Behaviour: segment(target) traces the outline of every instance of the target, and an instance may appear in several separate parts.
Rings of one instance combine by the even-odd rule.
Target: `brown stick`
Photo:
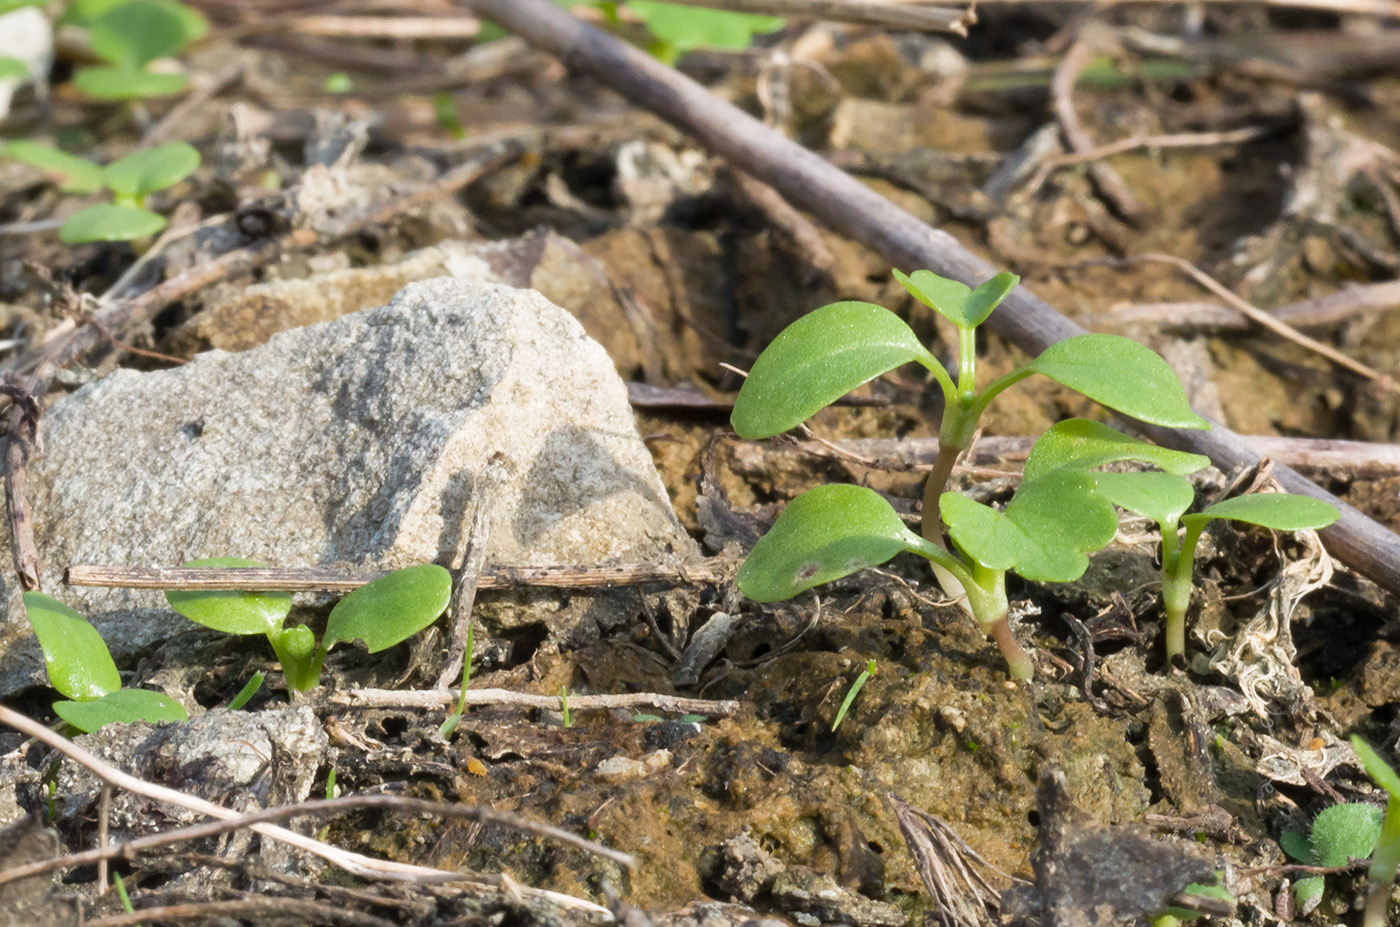
[[[338,568],[205,568],[131,567],[100,565],[71,565],[65,573],[65,583],[72,586],[203,591],[223,590],[308,592],[313,591],[342,592],[352,590],[388,573],[384,571],[362,572]],[[718,575],[706,566],[687,567],[644,564],[624,564],[615,566],[497,567],[484,571],[477,582],[477,589],[510,589],[519,586],[537,586],[561,588],[595,588],[653,583],[700,584],[718,582]]]
[[[893,4],[876,0],[672,0],[683,5],[717,8],[752,14],[775,15],[807,20],[824,20],[911,30],[948,32],[966,37],[968,27],[978,22],[971,5],[963,10]]]
[[[1329,294],[1288,304],[1269,311],[1274,318],[1297,329],[1334,325],[1367,313],[1387,311],[1400,308],[1400,281],[1391,280],[1367,284],[1355,284]],[[1128,305],[1093,317],[1095,325],[1114,326],[1147,323],[1169,328],[1247,330],[1253,326],[1248,317],[1221,304],[1208,302],[1185,302],[1181,303],[1151,303]]]
[[[620,93],[633,104],[648,109],[695,137],[699,142],[775,188],[793,204],[839,232],[861,242],[897,267],[926,268],[975,286],[998,270],[966,249],[947,233],[934,229],[804,147],[785,138],[681,74],[599,30],[588,26],[547,0],[457,0]],[[1400,593],[1400,538],[1287,467],[1277,465],[1274,475],[1287,490],[1324,499],[1342,511],[1338,522],[1321,532],[1331,554],[1391,591]],[[1085,331],[1025,288],[1019,288],[988,318],[987,327],[1029,354],[1037,354],[1051,344]],[[1224,471],[1256,463],[1259,455],[1229,429],[1216,424],[1210,432],[1141,427],[1158,444],[1207,454]]]
[[[39,374],[22,379],[17,391],[6,393],[14,404],[9,417],[6,453],[5,491],[14,565],[22,590],[31,591],[38,588],[40,580],[40,564],[28,500],[28,466],[38,448],[38,428],[42,411],[40,390],[48,387],[45,372],[41,369]]]
[[[1050,86],[1052,108],[1068,146],[1076,155],[1091,156],[1096,149],[1093,140],[1080,122],[1073,103],[1073,90],[1077,79],[1092,57],[1093,49],[1088,42],[1081,39],[1074,42],[1054,72]],[[1147,212],[1114,169],[1102,160],[1090,160],[1087,169],[1096,188],[1122,218],[1136,225]]]
[[[598,710],[650,708],[666,711],[722,717],[736,713],[741,707],[740,702],[729,700],[705,700],[651,693],[628,693],[630,694],[568,695],[567,700],[570,710]],[[440,709],[454,706],[460,694],[443,690],[411,690],[350,689],[334,693],[329,698],[330,703],[353,707]],[[470,689],[465,693],[467,706],[500,705],[555,710],[561,707],[561,698],[556,695],[539,695],[500,689]]]
[[[472,615],[475,597],[480,584],[491,527],[491,513],[505,465],[504,455],[496,451],[479,471],[473,482],[469,505],[470,515],[463,520],[463,529],[467,534],[464,554],[457,571],[456,582],[449,609],[449,619],[452,630],[451,655],[438,680],[438,688],[449,689],[462,671],[466,658],[467,643],[470,638]]]

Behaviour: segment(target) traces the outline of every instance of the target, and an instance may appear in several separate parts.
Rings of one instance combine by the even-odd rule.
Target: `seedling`
[[[151,65],[158,60],[174,56],[208,33],[209,25],[204,16],[176,0],[78,0],[66,10],[61,22],[87,28],[93,51],[107,64],[80,68],[73,75],[74,84],[91,98],[111,101],[138,100],[181,93],[190,85],[184,74],[152,70]]]
[[[1368,873],[1368,894],[1363,923],[1364,927],[1384,927],[1388,922],[1386,915],[1392,888],[1400,861],[1400,778],[1392,767],[1358,736],[1352,735],[1351,742],[1368,774],[1388,793],[1388,802]]]
[[[427,627],[445,611],[452,591],[449,571],[437,565],[419,565],[398,570],[350,592],[331,611],[323,639],[318,643],[312,630],[304,625],[287,628],[282,625],[293,603],[287,593],[256,593],[213,591],[166,591],[166,599],[179,614],[214,630],[237,635],[265,634],[283,667],[288,690],[293,695],[318,687],[325,657],[337,643],[361,640],[372,654],[400,643]],[[258,567],[264,564],[239,558],[209,558],[183,564],[188,567]]]
[[[1202,906],[1209,910],[1223,905],[1232,910],[1237,900],[1224,886],[1199,883],[1190,883],[1176,896],[1178,901],[1192,901],[1199,898]],[[1183,922],[1195,920],[1203,915],[1204,911],[1185,907],[1173,906],[1151,917],[1150,921],[1151,927],[1176,927]]]
[[[1184,514],[1194,502],[1194,489],[1184,475],[1204,468],[1210,461],[1202,456],[1169,451],[1136,440],[1097,423],[1074,419],[1055,426],[1040,440],[1027,461],[1025,475],[1029,480],[1051,469],[1089,469],[1116,460],[1138,460],[1159,465],[1164,472],[1096,473],[1094,477],[1099,495],[1118,506],[1155,521],[1161,529],[1162,543],[1161,562],[1167,659],[1171,663],[1185,653],[1185,618],[1191,599],[1195,554],[1202,531],[1211,520],[1222,519],[1287,531],[1326,527],[1339,517],[1337,509],[1319,499],[1284,493],[1259,493],[1219,501],[1198,513]]]
[[[1083,334],[1054,344],[1030,363],[978,390],[975,347],[977,329],[1020,281],[1015,275],[1001,272],[975,289],[924,270],[895,276],[911,295],[954,324],[960,340],[956,381],[899,317],[883,307],[858,301],[838,302],[814,311],[788,326],[757,359],[736,400],[731,424],[741,437],[758,440],[786,432],[859,385],[911,361],[923,365],[938,384],[944,397],[938,455],[925,485],[921,535],[916,544],[893,511],[874,492],[812,491],[792,503],[788,510],[803,503],[792,520],[786,514],[773,526],[780,539],[757,545],[739,576],[740,589],[756,601],[774,601],[884,561],[905,549],[928,557],[948,593],[965,596],[970,611],[1001,648],[1015,677],[1030,678],[1031,664],[1006,622],[1005,572],[1013,570],[1030,579],[1071,582],[1087,567],[1086,554],[1110,541],[1117,525],[1113,510],[1093,493],[1094,477],[1067,471],[1024,482],[1002,513],[945,490],[958,456],[970,445],[982,413],[999,394],[1038,372],[1099,402],[1144,421],[1171,427],[1206,428],[1209,424],[1193,412],[1175,375],[1159,356],[1131,339],[1105,334]],[[957,550],[950,553],[944,537],[945,522]]]
[[[1278,841],[1286,854],[1304,865],[1331,867],[1342,866],[1371,856],[1381,835],[1383,814],[1380,808],[1360,803],[1342,803],[1326,808],[1315,817],[1307,836],[1298,831],[1286,831]],[[1298,913],[1305,915],[1315,910],[1322,901],[1325,884],[1322,874],[1300,878],[1293,886]]]
[[[877,663],[876,659],[870,659],[852,684],[841,704],[832,723],[831,732],[835,732],[844,719],[855,699],[869,678],[875,675],[877,668]]]
[[[134,152],[104,167],[46,145],[26,140],[19,140],[0,145],[0,152],[41,169],[51,176],[64,192],[88,194],[107,188],[114,193],[114,203],[89,206],[73,214],[59,230],[60,240],[70,244],[141,239],[160,231],[166,224],[165,218],[145,208],[147,197],[153,193],[169,188],[192,174],[200,166],[200,155],[196,149],[186,143],[174,143]]]
[[[648,48],[649,52],[662,61],[673,63],[684,53],[698,48],[743,49],[750,47],[755,35],[770,33],[781,27],[785,21],[780,17],[707,8],[649,0],[556,0],[559,5],[567,7],[586,6],[598,9],[609,26],[620,25],[619,8],[625,8],[640,20],[654,40]]]
[[[143,689],[123,689],[119,673],[104,641],[94,627],[77,612],[53,598],[38,592],[29,592],[22,597],[26,612],[41,647],[50,684],[68,699],[55,702],[53,708],[58,716],[78,730],[90,733],[109,723],[127,723],[139,720],[155,723],[187,720],[187,714],[180,704],[162,693]]]

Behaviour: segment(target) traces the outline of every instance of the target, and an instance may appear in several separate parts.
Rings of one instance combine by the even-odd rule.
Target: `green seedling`
[[[1344,866],[1354,861],[1370,858],[1381,834],[1383,814],[1380,808],[1360,803],[1342,803],[1326,808],[1315,817],[1308,836],[1299,831],[1287,831],[1279,839],[1280,847],[1291,857],[1304,865],[1330,867]],[[1305,915],[1316,909],[1323,899],[1325,883],[1322,874],[1300,878],[1293,887],[1298,913]]]
[[[256,671],[227,705],[229,711],[242,710],[252,698],[261,688],[265,680],[265,673],[261,671]]]
[[[66,10],[61,22],[86,28],[94,53],[104,61],[103,65],[79,68],[74,75],[74,84],[87,95],[100,100],[125,101],[172,95],[186,90],[190,83],[184,74],[153,70],[153,63],[176,55],[209,32],[209,22],[193,9],[174,0],[78,0]]]
[[[648,51],[663,62],[674,63],[684,53],[699,48],[711,48],[741,50],[750,47],[755,36],[772,32],[782,27],[784,20],[780,17],[715,9],[649,0],[555,0],[559,5],[567,7],[590,7],[598,10],[607,24],[613,27],[621,25],[620,9],[626,9],[644,25],[652,38]],[[494,30],[484,30],[479,38],[491,38],[501,34]]]
[[[166,591],[167,601],[180,615],[214,630],[237,635],[265,634],[281,663],[288,689],[292,696],[318,687],[327,652],[338,643],[360,640],[372,654],[394,646],[423,630],[445,611],[451,594],[451,576],[444,568],[434,565],[419,565],[398,570],[351,591],[331,611],[324,636],[319,643],[311,629],[303,625],[287,628],[282,625],[293,603],[287,593],[256,593],[221,591]],[[260,567],[264,564],[239,558],[211,558],[187,562],[185,567]]]
[[[1203,456],[1165,450],[1131,438],[1098,423],[1074,419],[1055,426],[1043,436],[1027,461],[1024,478],[1033,479],[1056,469],[1091,469],[1113,461],[1133,460],[1155,464],[1164,472],[1095,473],[1096,493],[1119,507],[1156,521],[1162,532],[1161,564],[1167,661],[1176,661],[1185,651],[1185,618],[1191,601],[1195,554],[1203,529],[1214,519],[1230,520],[1277,530],[1292,531],[1325,527],[1337,519],[1339,512],[1326,502],[1308,497],[1281,493],[1253,494],[1224,500],[1193,514],[1185,514],[1194,502],[1194,489],[1184,476],[1210,464]]]
[[[1388,801],[1368,872],[1368,896],[1365,908],[1363,927],[1384,927],[1388,922],[1386,915],[1392,888],[1400,861],[1400,775],[1366,743],[1360,737],[1352,735],[1351,742],[1368,774],[1388,795]]]
[[[109,723],[127,723],[140,720],[156,723],[187,720],[187,714],[180,704],[162,693],[143,689],[123,689],[120,676],[106,644],[93,626],[77,612],[51,597],[34,591],[22,596],[26,612],[41,647],[50,684],[68,699],[54,703],[54,713],[81,732],[90,733]]]
[[[842,722],[858,694],[869,678],[875,675],[877,668],[877,663],[876,659],[869,659],[865,668],[860,673],[848,691],[836,714],[831,727],[831,732],[834,733]]]
[[[560,701],[561,705],[560,710],[562,727],[567,729],[572,727],[572,714],[568,702],[568,693],[567,686],[561,686],[560,697]]]
[[[200,155],[196,149],[186,143],[174,143],[136,151],[104,167],[54,148],[24,139],[0,145],[0,152],[44,171],[66,192],[89,194],[106,188],[113,192],[113,203],[89,206],[73,214],[59,230],[60,240],[70,244],[141,239],[159,232],[166,224],[165,217],[146,209],[147,197],[181,182],[200,166]]]
[[[1218,905],[1222,903],[1232,908],[1237,903],[1234,897],[1224,886],[1199,883],[1191,883],[1184,888],[1176,900],[1195,898]],[[1151,927],[1176,927],[1183,922],[1192,921],[1204,915],[1202,911],[1184,907],[1173,906],[1149,918]]]

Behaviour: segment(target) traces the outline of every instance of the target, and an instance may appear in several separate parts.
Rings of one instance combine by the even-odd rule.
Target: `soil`
[[[740,701],[737,715],[706,718],[642,712],[473,708],[444,742],[441,713],[311,704],[330,741],[300,759],[314,795],[380,793],[483,805],[553,824],[637,856],[633,870],[501,826],[377,812],[335,815],[306,829],[335,845],[420,865],[506,875],[517,884],[613,905],[619,918],[661,922],[914,924],[952,914],[929,899],[893,800],[937,817],[990,865],[996,892],[1036,877],[1050,830],[1036,792],[1047,769],[1061,770],[1080,831],[1140,835],[1220,872],[1239,905],[1231,924],[1274,924],[1290,889],[1279,838],[1337,799],[1378,800],[1339,742],[1354,732],[1391,747],[1400,687],[1395,600],[1322,555],[1314,538],[1212,528],[1203,547],[1187,671],[1163,667],[1153,535],[1129,520],[1081,581],[1061,586],[1012,585],[1016,630],[1038,653],[1037,681],[1012,683],[996,651],[919,563],[901,559],[776,606],[747,603],[729,584],[584,593],[481,592],[473,685],[545,694],[655,692]],[[1241,433],[1393,441],[1400,426],[1396,395],[1271,334],[1177,322],[1118,324],[1114,314],[1146,304],[1214,299],[1170,266],[1118,259],[1161,251],[1189,260],[1265,310],[1395,275],[1400,81],[1344,44],[1352,37],[1400,49],[1400,33],[1365,16],[1268,8],[1117,9],[1093,14],[1120,43],[1074,95],[1078,116],[1099,144],[1138,135],[1261,130],[1250,140],[1142,149],[1107,159],[1146,210],[1136,225],[1119,219],[1079,165],[1015,179],[996,196],[990,180],[1049,122],[1048,73],[1085,16],[1060,5],[989,5],[968,41],[841,26],[793,24],[746,52],[694,52],[682,67],[976,250],[1074,319],[1138,337],[1170,358],[1199,406]],[[196,76],[239,64],[241,77],[175,123],[172,136],[199,146],[206,166],[152,204],[181,224],[231,213],[301,179],[314,152],[358,119],[365,195],[420,188],[483,141],[513,138],[525,152],[459,192],[351,238],[322,243],[197,294],[120,337],[125,345],[183,356],[215,344],[240,350],[287,325],[380,303],[402,283],[390,265],[441,241],[515,242],[546,228],[563,243],[536,253],[523,280],[580,315],[630,381],[667,389],[664,404],[637,403],[637,419],[681,518],[727,575],[786,500],[824,481],[870,484],[912,513],[921,478],[778,441],[756,447],[727,436],[727,402],[757,351],[795,317],[840,297],[894,308],[945,358],[957,346],[868,249],[774,209],[676,131],[532,50],[450,42],[324,39],[273,29],[271,7],[204,2],[214,33],[183,59]],[[247,840],[179,847],[118,865],[136,907],[267,895],[318,900],[402,925],[600,919],[487,881],[464,892],[370,885]],[[0,337],[23,353],[139,259],[129,244],[63,246],[53,235],[0,233]],[[287,703],[266,648],[197,631],[150,653],[136,675],[217,714],[257,666],[273,673],[247,710],[273,718]],[[53,137],[101,160],[128,150],[172,104],[95,105],[73,90],[61,61],[51,106],[21,92],[3,135]],[[866,404],[827,408],[809,424],[821,439],[936,437],[936,404],[915,374],[902,369],[857,391]],[[430,687],[445,658],[439,636],[375,656],[350,652],[331,661],[327,686]],[[990,408],[984,435],[1034,436],[1064,416],[1101,414],[1079,396],[1035,378]],[[1310,331],[1385,375],[1400,378],[1396,314],[1374,310]],[[0,225],[66,215],[74,206],[34,169],[0,160]],[[1342,468],[1310,475],[1389,527],[1400,528],[1400,474],[1363,477]],[[43,812],[50,753],[1,733],[11,808]],[[71,783],[50,820],[68,851],[93,845],[97,794]],[[1300,923],[1360,923],[1357,873],[1330,876],[1325,901]],[[735,619],[687,683],[676,656],[716,614]],[[1006,500],[1017,461],[958,475],[980,499]],[[80,867],[56,891],[84,898],[87,919],[121,910]],[[1133,922],[1133,910],[1097,889],[1075,902],[1086,923]],[[208,242],[150,260],[135,290],[210,256]],[[152,370],[168,361],[107,348],[68,378],[68,386],[121,363]],[[1026,359],[989,337],[980,360],[987,381]],[[1125,879],[1149,888],[1168,863],[1140,853]],[[329,308],[277,310],[279,293],[317,290]],[[113,836],[159,830],[161,815],[145,804]],[[49,722],[51,694],[34,689],[11,704]],[[308,286],[237,301],[250,284],[300,280]],[[313,916],[262,911],[241,923],[320,922]],[[1201,498],[1217,497],[1241,475],[1208,473]],[[1180,54],[1162,58],[1132,37],[1165,35]],[[354,89],[333,95],[321,86],[332,72],[349,72]],[[836,727],[844,698],[868,664],[876,667]],[[523,626],[512,614],[545,609],[556,618]]]

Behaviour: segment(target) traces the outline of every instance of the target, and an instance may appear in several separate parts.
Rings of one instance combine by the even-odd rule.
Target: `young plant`
[[[1100,424],[1074,419],[1050,428],[1027,459],[1024,478],[1030,479],[1052,469],[1091,469],[1116,460],[1135,460],[1159,465],[1164,472],[1095,473],[1096,493],[1116,505],[1158,523],[1162,538],[1161,562],[1167,659],[1173,663],[1185,652],[1185,619],[1191,600],[1195,553],[1202,531],[1211,520],[1223,519],[1288,531],[1326,527],[1338,518],[1337,510],[1325,502],[1305,496],[1280,493],[1251,494],[1220,501],[1197,513],[1185,514],[1194,502],[1194,489],[1184,476],[1210,464],[1206,457],[1165,450],[1131,438]]]
[[[1388,802],[1368,873],[1368,895],[1362,927],[1384,927],[1388,922],[1386,915],[1392,888],[1400,861],[1400,775],[1367,744],[1358,736],[1352,735],[1351,742],[1368,774],[1388,793]]]
[[[166,591],[167,601],[179,614],[214,630],[237,635],[265,634],[283,668],[288,690],[293,695],[318,687],[326,655],[337,643],[360,640],[372,654],[400,643],[427,627],[446,609],[451,593],[451,577],[447,570],[437,565],[419,565],[395,571],[350,592],[331,611],[323,639],[318,643],[312,630],[304,625],[285,628],[283,622],[291,608],[291,596],[285,593],[255,593],[224,591]],[[239,558],[211,558],[187,562],[186,567],[258,567],[264,564]]]
[[[873,658],[868,660],[866,665],[859,674],[847,692],[837,712],[830,729],[832,733],[836,731],[844,719],[858,694],[868,680],[877,673],[877,661]]]
[[[1298,831],[1286,831],[1278,841],[1286,854],[1304,865],[1331,867],[1343,866],[1353,861],[1371,857],[1381,833],[1383,814],[1380,808],[1361,803],[1341,803],[1326,808],[1315,817],[1307,836]],[[1323,875],[1312,875],[1300,879],[1293,885],[1298,914],[1306,915],[1315,910],[1322,901],[1325,884]]]
[[[180,93],[190,85],[184,74],[152,70],[151,65],[158,60],[175,56],[209,32],[209,22],[193,9],[175,0],[78,0],[66,9],[61,24],[86,27],[94,53],[106,64],[79,68],[73,76],[74,84],[91,98],[110,101],[137,100]]]
[[[143,689],[123,689],[119,673],[105,643],[94,627],[78,613],[55,599],[41,593],[29,592],[22,597],[26,612],[41,647],[50,684],[68,699],[55,702],[53,708],[58,716],[78,730],[90,733],[109,723],[125,723],[142,720],[152,723],[187,720],[187,714],[180,704],[162,693]]]
[[[673,64],[684,53],[698,48],[743,49],[750,47],[755,35],[770,33],[783,26],[784,21],[781,17],[708,8],[650,0],[555,0],[564,7],[586,6],[598,9],[609,26],[620,25],[619,9],[624,8],[634,15],[645,27],[654,40],[648,48],[649,52],[662,61]]]
[[[70,244],[141,239],[160,231],[166,224],[165,218],[145,208],[147,197],[153,193],[169,188],[192,174],[200,166],[200,155],[196,149],[186,143],[174,143],[136,151],[104,167],[49,146],[26,140],[18,140],[0,146],[1,153],[36,167],[50,175],[64,192],[89,194],[108,188],[115,195],[112,203],[89,206],[73,214],[59,230],[60,240]]]

